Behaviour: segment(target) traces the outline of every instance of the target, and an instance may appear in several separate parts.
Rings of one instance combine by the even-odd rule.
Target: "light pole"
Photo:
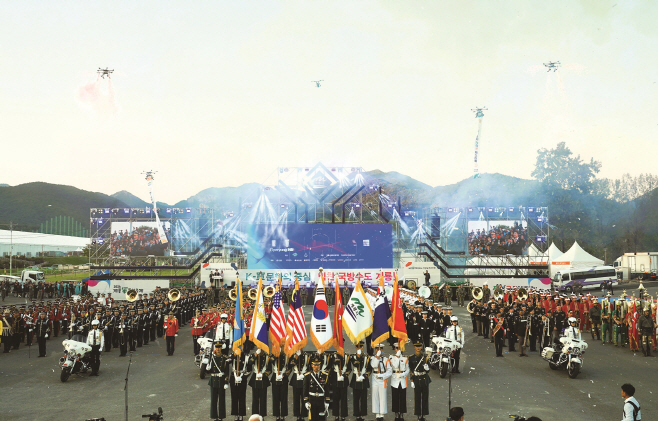
[[[12,270],[13,263],[12,259],[13,255],[13,223],[14,222],[10,221],[10,274],[8,275],[12,276],[13,275]]]

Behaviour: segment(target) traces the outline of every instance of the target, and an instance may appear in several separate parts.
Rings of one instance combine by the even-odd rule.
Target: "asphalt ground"
[[[470,317],[464,308],[456,308],[455,312],[466,332],[466,343],[461,355],[460,373],[452,376],[452,406],[463,406],[467,420],[508,420],[508,414],[535,415],[544,420],[609,420],[620,419],[623,400],[620,395],[620,385],[627,382],[633,383],[645,419],[652,419],[658,408],[658,374],[658,359],[629,352],[628,348],[618,348],[592,340],[589,334],[583,335],[589,345],[581,372],[576,379],[569,379],[565,371],[552,371],[536,351],[524,359],[504,348],[505,358],[496,358],[492,343],[471,333]],[[103,355],[99,377],[73,376],[65,383],[60,382],[58,360],[62,355],[61,336],[47,341],[47,358],[36,358],[37,348],[33,346],[28,359],[28,349],[22,344],[20,350],[0,355],[0,420],[81,420],[104,417],[108,421],[125,419],[124,388],[129,356],[121,358],[117,349]],[[210,402],[208,382],[198,378],[198,368],[194,365],[190,327],[180,329],[174,356],[167,356],[165,340],[159,339],[133,353],[129,379],[129,420],[140,420],[142,414],[152,413],[162,406],[165,420],[208,420]],[[429,420],[444,420],[448,412],[449,378],[441,379],[435,370],[431,375]],[[408,389],[407,396],[409,412],[405,418],[413,421],[413,389]],[[647,283],[648,292],[656,296],[658,287]],[[247,414],[251,406],[251,392],[247,387]],[[310,321],[311,306],[305,308],[307,325]],[[230,415],[230,392],[227,390],[227,411]],[[368,397],[368,419],[374,420]],[[354,347],[347,343],[346,352],[354,353]],[[393,421],[394,413],[385,415],[386,421]],[[12,297],[3,304],[22,301]],[[268,421],[274,419],[269,408]],[[407,353],[413,352],[413,347],[407,347]],[[314,350],[312,343],[305,349]],[[288,409],[292,415],[292,401]],[[295,420],[290,414],[286,420]],[[350,393],[349,411],[352,406]],[[385,353],[393,353],[388,347]]]

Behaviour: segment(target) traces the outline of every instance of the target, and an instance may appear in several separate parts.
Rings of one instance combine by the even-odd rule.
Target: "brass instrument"
[[[263,293],[264,297],[269,298],[273,297],[275,293],[275,288],[272,286],[266,286]]]
[[[258,292],[256,288],[251,288],[248,292],[247,294],[248,298],[254,301],[256,300]]]
[[[466,308],[469,313],[473,313],[474,312],[474,308],[476,305],[477,304],[472,302],[472,301],[467,304]]]
[[[473,298],[474,298],[479,301],[480,300],[483,298],[483,293],[482,288],[478,287],[474,287],[476,288],[473,288],[472,293],[471,291]]]
[[[237,288],[234,288],[229,291],[229,298],[234,301],[237,299]]]
[[[127,291],[125,295],[127,301],[129,302],[133,302],[137,300],[138,296],[138,292],[134,289],[131,289]]]
[[[180,298],[180,291],[177,289],[170,289],[167,295],[168,300],[173,302],[174,301],[178,301]]]
[[[517,297],[522,301],[527,299],[528,297],[528,293],[526,289],[522,288],[520,288],[517,293]]]
[[[417,286],[416,281],[412,280],[408,280],[410,281],[407,281],[407,288],[415,291]]]
[[[419,288],[418,292],[420,296],[424,298],[428,298],[431,294],[431,292],[430,288],[426,286],[423,286]]]

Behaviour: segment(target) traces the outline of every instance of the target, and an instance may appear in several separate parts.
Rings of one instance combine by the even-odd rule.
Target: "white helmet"
[[[220,317],[221,319],[225,318],[229,318],[228,317],[226,313],[222,313]]]
[[[573,323],[577,323],[577,319],[574,317],[570,317],[568,320],[569,324]]]
[[[99,325],[99,320],[95,319],[97,320],[93,320],[91,324],[92,326],[96,326]]]
[[[456,316],[451,316],[450,320],[452,321],[450,322],[458,322],[458,317]]]

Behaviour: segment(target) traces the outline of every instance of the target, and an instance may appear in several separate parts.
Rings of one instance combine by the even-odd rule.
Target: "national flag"
[[[389,338],[389,326],[391,318],[391,312],[386,295],[383,275],[379,274],[379,285],[376,299],[373,320],[372,341],[372,347],[384,341]]]
[[[275,356],[279,356],[281,344],[285,344],[286,335],[285,320],[285,315],[282,300],[282,295],[280,291],[280,281],[273,297],[273,303],[270,324],[270,331],[269,333],[272,344],[272,352]]]
[[[233,341],[232,348],[234,353],[239,356],[241,354],[244,343],[247,339],[245,325],[243,315],[243,299],[242,284],[239,278],[236,281],[237,294],[235,308],[233,326]]]
[[[287,332],[285,351],[287,356],[289,357],[297,351],[305,347],[308,339],[307,337],[305,320],[299,286],[299,281],[295,278],[295,287],[291,299],[290,306],[286,326],[286,334]]]
[[[257,297],[255,303],[255,307],[252,318],[249,338],[255,345],[257,347],[268,353],[269,353],[267,320],[266,321],[262,290],[262,278],[260,278],[257,289]]]
[[[391,335],[399,339],[400,350],[404,352],[405,345],[408,338],[404,316],[401,304],[401,300],[399,290],[397,273],[396,272],[391,305],[391,311],[392,315],[391,320]]]
[[[326,299],[324,287],[324,278],[321,274],[317,285],[310,329],[310,337],[319,352],[324,352],[333,345],[333,334],[331,322],[329,315],[328,305]]]
[[[343,320],[343,327],[347,335],[353,343],[357,343],[372,333],[373,327],[373,316],[372,309],[359,280],[358,281],[348,303],[346,305]]]
[[[339,355],[344,356],[344,343],[342,323],[344,310],[343,308],[342,297],[339,286],[338,282],[336,282],[335,287],[334,324],[335,327],[333,336],[334,340],[334,347]]]

